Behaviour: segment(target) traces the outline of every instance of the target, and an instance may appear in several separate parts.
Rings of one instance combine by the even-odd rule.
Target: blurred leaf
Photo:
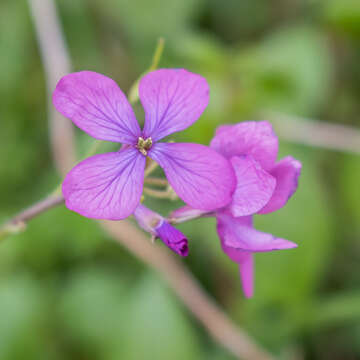
[[[332,25],[338,29],[352,35],[360,36],[360,2],[357,0],[328,0],[324,2],[324,15],[325,21]]]
[[[110,269],[98,267],[81,269],[72,274],[63,294],[61,302],[61,318],[68,341],[74,344],[84,355],[94,353],[99,355],[99,359],[103,359],[109,348],[111,349],[114,342],[122,341],[127,324],[129,320],[127,317],[129,304],[129,290],[127,287],[127,281],[117,272]]]
[[[227,41],[243,41],[246,37],[255,33],[264,28],[264,27],[271,18],[271,2],[264,0],[244,0],[240,1],[236,0],[227,0],[225,7],[222,1],[212,0],[209,3],[210,18],[215,31]]]
[[[84,70],[82,69],[93,70],[100,72],[106,72],[104,65],[104,60],[101,55],[97,40],[97,34],[95,31],[95,21],[92,16],[90,5],[90,2],[83,0],[71,1],[73,0],[63,0],[58,2],[60,15],[63,22],[63,27],[67,43],[69,47],[71,57],[75,69]]]
[[[143,280],[137,287],[133,294],[129,321],[126,325],[126,332],[122,339],[125,344],[120,353],[108,358],[114,360],[124,357],[128,360],[136,359],[155,359],[159,360],[164,359],[180,360],[187,359],[199,359],[200,353],[197,336],[188,320],[180,309],[172,294],[159,282],[158,278],[148,275]]]
[[[350,323],[358,323],[360,318],[360,292],[351,291],[353,292],[334,295],[320,301],[314,307],[311,319],[312,326],[318,331],[322,328],[327,328]]]
[[[114,18],[122,24],[133,42],[142,44],[144,46],[151,45],[153,49],[154,41],[162,36],[166,39],[174,37],[189,26],[191,20],[195,17],[202,0],[175,0],[171,1],[161,0],[154,0],[150,2],[146,0],[134,0],[130,1],[124,0],[106,0],[101,2],[102,9],[110,18]]]
[[[3,360],[19,360],[24,359],[35,360],[46,359],[49,355],[50,342],[45,343],[46,323],[46,299],[45,294],[39,283],[27,275],[19,274],[0,280],[0,349],[0,358]]]
[[[303,115],[312,114],[322,107],[325,101],[331,86],[332,69],[329,50],[325,37],[314,28],[304,26],[284,28],[274,33],[257,46],[239,51],[235,58],[234,66],[241,88],[239,92],[233,94],[234,106],[243,109],[250,106],[257,110],[261,109],[276,110]]]
[[[18,86],[17,82],[25,75],[25,70],[28,64],[28,55],[31,54],[30,45],[35,45],[31,41],[31,36],[29,32],[30,25],[27,5],[25,1],[17,1],[5,0],[0,3],[0,52],[3,56],[0,56],[0,68],[3,69],[1,76],[0,87],[0,94],[11,91]]]

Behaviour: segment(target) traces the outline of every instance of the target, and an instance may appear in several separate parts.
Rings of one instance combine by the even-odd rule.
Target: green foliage
[[[199,339],[195,331],[189,321],[185,316],[182,309],[174,299],[174,295],[169,293],[169,289],[164,288],[157,277],[147,275],[138,285],[131,296],[132,301],[129,310],[130,314],[123,339],[122,353],[128,359],[170,359],[197,359],[200,355],[200,350]],[[142,342],[142,346],[138,345],[140,338]],[[115,356],[110,359],[116,359],[120,357]]]
[[[324,35],[318,30],[308,26],[300,26],[292,27],[288,26],[273,33],[260,44],[249,49],[241,50],[236,54],[235,67],[240,83],[240,90],[244,95],[239,104],[245,103],[243,107],[251,105],[256,109],[267,109],[305,115],[311,115],[317,112],[325,102],[331,88],[331,63],[329,50]]]
[[[338,30],[345,33],[349,34],[355,37],[359,38],[360,34],[360,5],[359,1],[355,0],[329,0],[324,3],[324,17],[327,22]]]

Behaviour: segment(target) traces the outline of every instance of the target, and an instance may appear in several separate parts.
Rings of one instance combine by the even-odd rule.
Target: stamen
[[[139,137],[138,140],[138,142],[136,146],[139,151],[145,156],[147,155],[147,151],[150,150],[150,149],[152,145],[152,141],[151,137],[145,139],[141,137]]]

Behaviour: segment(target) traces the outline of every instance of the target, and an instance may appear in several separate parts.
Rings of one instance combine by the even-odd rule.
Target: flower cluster
[[[145,113],[144,125],[142,130],[127,99],[114,80],[94,72],[86,71],[69,74],[60,80],[53,94],[53,103],[57,110],[94,138],[123,144],[118,151],[93,156],[79,163],[65,177],[62,188],[66,205],[69,209],[91,218],[117,220],[133,215],[141,227],[155,238],[160,238],[171,250],[185,257],[188,253],[188,240],[173,224],[204,216],[214,216],[217,220],[217,229],[223,251],[234,261],[239,264],[241,278],[245,295],[249,298],[253,292],[253,253],[297,247],[294,243],[254,230],[252,218],[254,214],[265,214],[283,207],[296,190],[302,164],[289,156],[276,163],[278,141],[269,122],[247,122],[219,127],[209,147],[190,143],[168,143],[159,141],[170,134],[186,129],[199,118],[209,102],[209,89],[206,80],[200,76],[181,69],[161,69],[147,74],[139,82],[139,97]],[[147,159],[157,163],[164,171],[169,185],[187,206],[173,211],[168,220],[141,204],[145,169],[148,163]]]
[[[174,222],[182,222],[195,217],[208,216],[215,216],[217,220],[217,231],[220,238],[222,249],[234,262],[238,263],[244,292],[247,297],[251,297],[253,293],[253,253],[292,248],[297,247],[295,243],[253,229],[253,215],[273,212],[283,207],[296,190],[301,169],[301,163],[290,156],[284,158],[276,163],[278,148],[278,140],[272,129],[272,125],[265,121],[259,122],[245,122],[234,125],[220,126],[211,142],[210,146],[228,159],[232,165],[235,173],[237,183],[231,202],[225,207],[213,212],[196,209],[186,206],[175,211],[170,215]]]

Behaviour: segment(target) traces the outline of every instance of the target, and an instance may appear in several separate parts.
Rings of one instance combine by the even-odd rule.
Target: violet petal
[[[240,277],[244,294],[247,298],[251,298],[253,296],[254,286],[254,257],[252,253],[246,253],[242,261],[239,262],[239,269]]]
[[[124,219],[133,213],[140,200],[143,185],[144,171],[146,158],[133,148],[127,148],[118,152],[95,155],[81,162],[72,169],[66,176],[62,186],[62,189],[66,204],[69,209],[79,213],[84,216],[91,218],[115,220]]]
[[[240,155],[251,155],[265,170],[269,170],[274,166],[278,150],[278,140],[272,129],[272,125],[266,121],[250,121],[248,122],[244,122],[234,125],[223,125],[218,128],[214,137],[211,142],[210,146],[228,158]]]
[[[141,135],[140,128],[130,104],[121,90],[113,80],[101,74],[90,71],[82,71],[80,72],[72,73],[65,76],[59,81],[53,94],[53,103],[55,107],[61,114],[70,119],[81,129],[96,139],[132,144],[136,142],[138,137]]]
[[[198,75],[187,71],[183,69],[160,69],[147,74],[140,80],[139,89],[139,96],[145,112],[145,121],[143,133],[145,137],[150,137],[156,141],[172,133],[186,129],[188,127],[198,119],[206,107],[209,100],[209,88],[205,79]]]
[[[187,143],[156,143],[149,152],[149,156],[158,163],[163,169],[170,184],[179,197],[187,204],[194,208],[209,211],[223,207],[229,203],[235,186],[235,176],[230,162],[215,151],[203,145]]]
[[[276,250],[295,248],[298,245],[285,239],[278,238],[270,234],[258,231],[253,228],[251,224],[251,217],[245,217],[235,218],[229,214],[224,212],[219,212],[217,215],[217,229],[220,239],[228,247],[233,249],[234,253],[226,252],[232,259],[236,254],[236,250],[252,252],[264,252]]]
[[[274,167],[271,171],[271,173],[276,179],[277,183],[273,194],[270,200],[258,213],[263,214],[269,213],[277,210],[283,207],[294,193],[298,186],[298,179],[300,175],[302,166],[300,162],[290,156],[288,156],[279,161]]]
[[[274,191],[276,184],[275,178],[267,172],[261,168],[260,164],[251,157],[252,156],[238,156],[230,158],[236,175],[237,183],[230,208],[233,215],[237,217],[250,215],[255,213],[264,207],[270,199]]]

